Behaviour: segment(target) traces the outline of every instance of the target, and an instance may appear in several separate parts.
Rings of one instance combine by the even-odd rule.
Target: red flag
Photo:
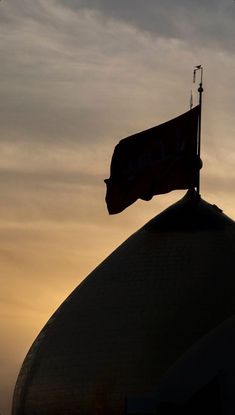
[[[133,203],[139,198],[145,200],[150,200],[154,195],[166,193],[176,189],[186,189],[197,186],[199,164],[197,154],[197,134],[198,128],[199,106],[196,107],[185,113],[165,123],[121,140],[115,148],[111,164],[111,171],[110,178],[105,180],[107,187],[106,201],[108,210],[110,214],[115,214],[120,212]]]

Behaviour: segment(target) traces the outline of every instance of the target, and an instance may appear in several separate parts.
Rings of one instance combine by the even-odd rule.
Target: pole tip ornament
[[[198,90],[199,93],[202,93],[204,90],[202,86],[202,83],[200,83]]]

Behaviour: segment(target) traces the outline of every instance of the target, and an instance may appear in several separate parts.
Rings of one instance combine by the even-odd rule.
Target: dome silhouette
[[[233,315],[201,338],[180,357],[164,375],[158,385],[146,394],[141,396],[132,397],[128,397],[126,406],[128,415],[164,414],[199,415],[206,415],[211,414],[215,415],[228,414],[233,414],[235,411],[235,356],[234,352],[235,344],[235,316]]]
[[[233,220],[227,217],[219,208],[204,201],[193,192],[188,192],[185,197],[154,218],[129,238],[106,259],[79,285],[61,305],[42,330],[29,351],[22,366],[16,385],[13,402],[13,415],[78,415],[120,415],[125,413],[125,400],[127,396],[142,394],[152,389],[172,365],[186,350],[207,333],[235,313],[235,280],[234,276],[235,228]]]

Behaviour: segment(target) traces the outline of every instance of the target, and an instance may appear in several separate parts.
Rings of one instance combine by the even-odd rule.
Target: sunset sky
[[[235,115],[235,2],[230,0],[26,0],[1,0],[0,5],[0,92],[0,189],[1,193],[0,216],[0,257],[1,261],[0,324],[0,414],[9,415],[12,390],[22,361],[33,340],[51,315],[71,291],[117,246],[152,217],[184,195],[183,191],[155,197],[149,202],[139,201],[119,215],[109,216],[104,202],[105,190],[104,178],[108,178],[110,161],[114,147],[119,139],[166,121],[188,110],[192,78],[193,66],[202,64],[204,68],[204,102],[202,126],[202,158],[204,163],[201,185],[202,198],[222,208],[226,214],[235,219]],[[197,104],[197,93],[194,89],[194,103]]]

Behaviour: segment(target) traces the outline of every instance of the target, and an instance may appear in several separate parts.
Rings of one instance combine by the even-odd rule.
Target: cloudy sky
[[[123,137],[161,123],[187,110],[192,86],[192,72],[194,65],[202,64],[204,68],[204,93],[202,158],[204,162],[201,188],[202,196],[210,202],[218,205],[230,216],[235,218],[234,168],[235,164],[235,2],[230,0],[37,0],[1,0],[0,5],[0,51],[1,55],[0,78],[0,189],[1,193],[0,216],[0,261],[1,265],[0,320],[1,343],[0,348],[0,413],[9,415],[11,395],[19,368],[28,349],[35,337],[52,313],[85,276],[120,243],[152,217],[185,193],[176,192],[156,197],[149,203],[140,201],[119,215],[108,216],[104,202],[105,190],[103,179],[109,177],[109,165],[114,146]],[[193,102],[197,103],[196,91]]]

